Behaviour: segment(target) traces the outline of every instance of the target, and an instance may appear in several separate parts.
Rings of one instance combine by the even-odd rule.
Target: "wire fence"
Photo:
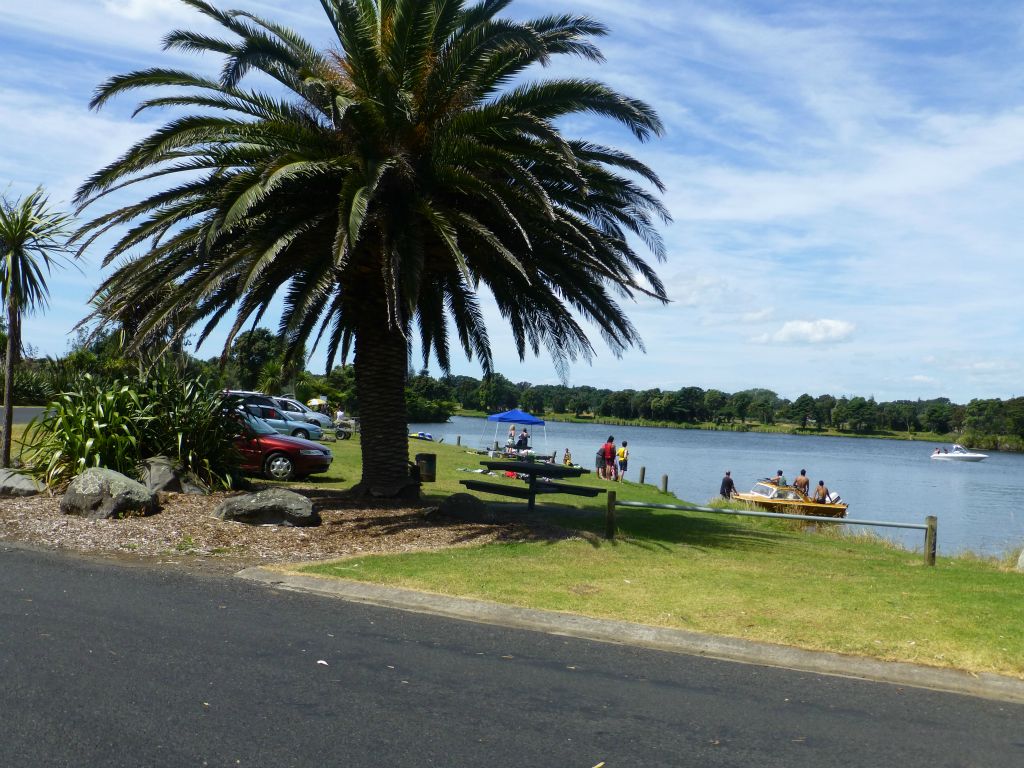
[[[934,566],[937,546],[937,516],[927,516],[922,524],[842,518],[822,517],[817,516],[733,509],[726,509],[692,505],[679,505],[617,500],[615,491],[609,491],[607,499],[606,524],[606,536],[610,539],[614,538],[617,526],[615,514],[617,508],[660,509],[675,511],[690,511],[717,514],[778,519],[787,519],[826,524],[855,525],[921,530],[925,532],[924,541],[924,557],[927,565]]]

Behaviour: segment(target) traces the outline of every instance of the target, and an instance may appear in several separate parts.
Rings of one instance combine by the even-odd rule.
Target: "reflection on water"
[[[1024,515],[1016,509],[1024,489],[1024,454],[990,452],[990,458],[980,463],[934,462],[929,459],[935,444],[912,441],[821,437],[775,434],[718,432],[551,422],[533,430],[533,447],[539,452],[562,454],[569,447],[577,464],[590,468],[599,447],[611,433],[618,443],[628,440],[631,456],[628,479],[637,480],[640,466],[645,466],[647,483],[658,484],[663,473],[669,477],[669,488],[681,498],[701,504],[716,495],[722,475],[730,469],[739,489],[747,490],[755,480],[773,475],[780,468],[791,481],[804,468],[815,486],[820,478],[850,506],[850,518],[920,523],[931,513],[939,517],[939,550],[947,555],[964,550],[996,555],[1024,546]],[[472,448],[489,446],[496,438],[503,443],[508,427],[478,418],[454,417],[448,424],[410,425],[410,431],[424,430],[452,444],[459,435],[463,445]],[[912,548],[922,548],[923,532],[870,528],[875,533],[893,538]],[[474,457],[467,455],[467,466],[478,466]]]

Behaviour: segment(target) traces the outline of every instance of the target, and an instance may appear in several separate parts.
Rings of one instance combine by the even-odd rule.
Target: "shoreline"
[[[686,423],[676,422],[621,419],[606,417],[585,418],[564,414],[544,413],[542,417],[545,421],[564,423],[587,424],[599,424],[618,427],[661,428],[682,430],[715,431],[740,433],[751,432],[769,434],[788,434],[805,436],[863,438],[936,443],[953,443],[961,439],[930,433],[901,433],[881,432],[867,433],[845,432],[832,429],[819,430],[788,425],[768,425],[747,423],[739,424]],[[481,411],[459,409],[452,416],[487,419],[488,414]]]

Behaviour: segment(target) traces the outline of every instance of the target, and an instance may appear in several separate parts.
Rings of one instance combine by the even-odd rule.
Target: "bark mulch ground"
[[[324,521],[317,527],[254,526],[217,520],[210,513],[229,493],[204,496],[161,494],[161,510],[157,515],[116,520],[89,520],[60,513],[58,497],[0,498],[0,541],[18,542],[39,547],[91,554],[114,555],[224,569],[241,568],[249,565],[324,560],[377,553],[386,554],[475,545],[497,541],[514,541],[538,538],[538,532],[516,522],[496,524],[471,523],[432,514],[433,508],[380,504],[369,506],[323,490],[305,490]]]

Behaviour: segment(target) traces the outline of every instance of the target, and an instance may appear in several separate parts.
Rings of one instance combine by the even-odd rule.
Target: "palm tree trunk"
[[[419,498],[419,484],[410,479],[405,389],[408,367],[407,341],[399,329],[389,328],[384,311],[369,311],[364,305],[356,335],[354,367],[356,390],[360,408],[360,430],[362,465],[362,481],[353,491],[361,494],[382,497]]]
[[[11,431],[13,419],[13,377],[16,354],[20,341],[20,324],[16,308],[12,301],[8,306],[8,330],[5,362],[3,407],[4,415],[4,425],[2,439],[2,453],[0,453],[0,467],[7,468],[11,463],[11,452],[12,436]]]

